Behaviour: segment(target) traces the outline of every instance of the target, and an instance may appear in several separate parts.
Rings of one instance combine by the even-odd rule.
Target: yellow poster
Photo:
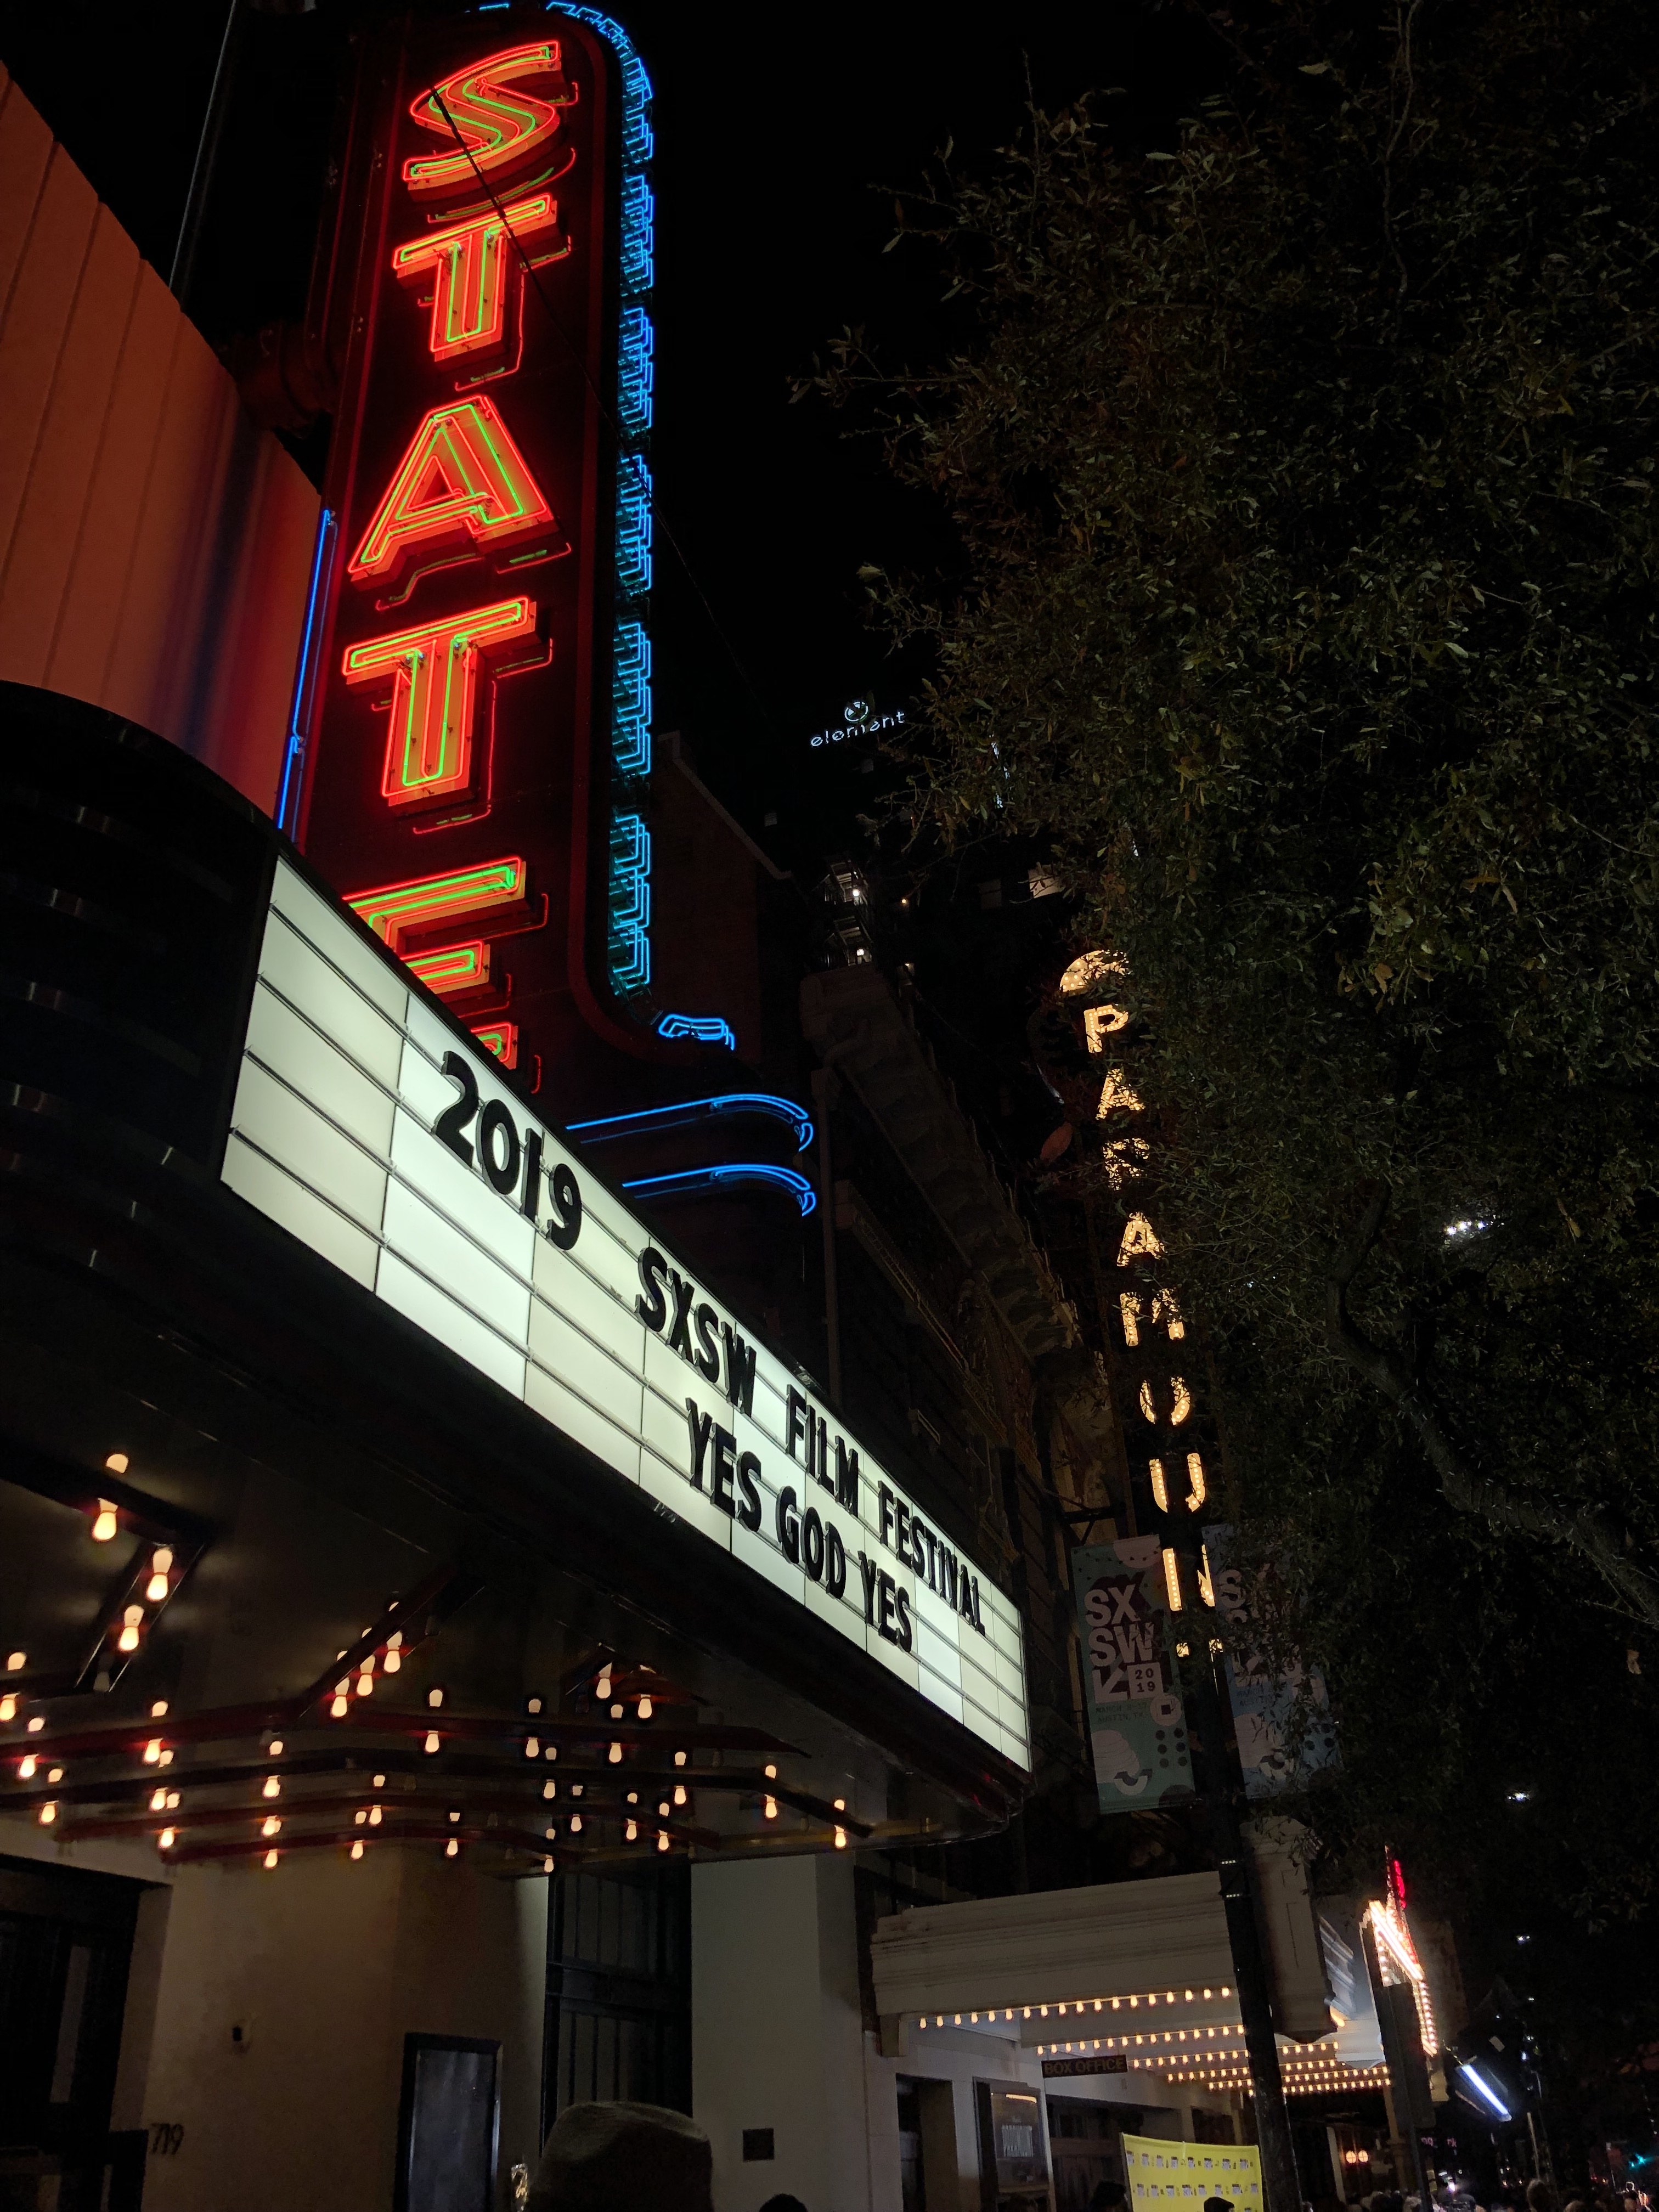
[[[1259,2149],[1255,2146],[1182,2142],[1124,2134],[1121,2142],[1133,2212],[1166,2212],[1166,2208],[1179,2206],[1182,2212],[1201,2212],[1206,2199],[1223,2197],[1242,2212],[1265,2212]]]

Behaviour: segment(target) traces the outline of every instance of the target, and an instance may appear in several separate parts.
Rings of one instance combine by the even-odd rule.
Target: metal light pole
[[[1182,1674],[1193,1748],[1216,1859],[1250,2074],[1267,2212],[1301,2212],[1303,2202],[1277,2046],[1270,1981],[1257,1913],[1253,1866],[1241,1832],[1237,1797],[1226,1753],[1225,1693],[1219,1674],[1220,1651],[1212,1648],[1208,1614],[1199,1597],[1200,1560],[1196,1529],[1164,1514],[1160,1541],[1176,1553],[1191,1662]]]

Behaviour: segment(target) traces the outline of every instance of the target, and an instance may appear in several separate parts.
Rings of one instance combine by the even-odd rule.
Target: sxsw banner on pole
[[[1305,1786],[1317,1773],[1339,1765],[1340,1755],[1324,1680],[1318,1669],[1295,1665],[1283,1674],[1270,1671],[1261,1651],[1243,1639],[1249,1624],[1240,1566],[1230,1561],[1234,1531],[1227,1524],[1214,1524],[1203,1531],[1216,1607],[1234,1634],[1224,1663],[1246,1796],[1254,1802]]]
[[[1071,1555],[1085,1663],[1091,1735],[1101,1811],[1152,1808],[1170,1798],[1192,1796],[1193,1778],[1184,1711],[1179,1693],[1170,1618],[1165,1607],[1160,1547],[1156,1535],[1080,1548]]]

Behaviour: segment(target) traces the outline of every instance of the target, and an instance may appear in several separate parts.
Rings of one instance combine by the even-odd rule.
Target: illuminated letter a
[[[394,575],[411,552],[471,538],[482,551],[532,532],[556,529],[552,510],[497,410],[488,398],[477,398],[432,409],[421,423],[347,568],[354,582],[368,587]]]

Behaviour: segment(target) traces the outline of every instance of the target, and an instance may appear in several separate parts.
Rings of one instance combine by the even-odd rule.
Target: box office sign
[[[1170,1620],[1164,1605],[1160,1547],[1155,1535],[1078,1549],[1071,1555],[1086,1675],[1091,1737],[1102,1812],[1153,1807],[1170,1796],[1192,1795],[1193,1779],[1184,1713],[1179,1692]]]
[[[277,863],[222,1174],[234,1190],[477,1370],[1020,1767],[1030,1765],[1021,1629],[1014,1606],[928,1523],[894,1480],[791,1370],[716,1298],[502,1082],[497,1064],[410,988],[406,973],[285,861]]]

